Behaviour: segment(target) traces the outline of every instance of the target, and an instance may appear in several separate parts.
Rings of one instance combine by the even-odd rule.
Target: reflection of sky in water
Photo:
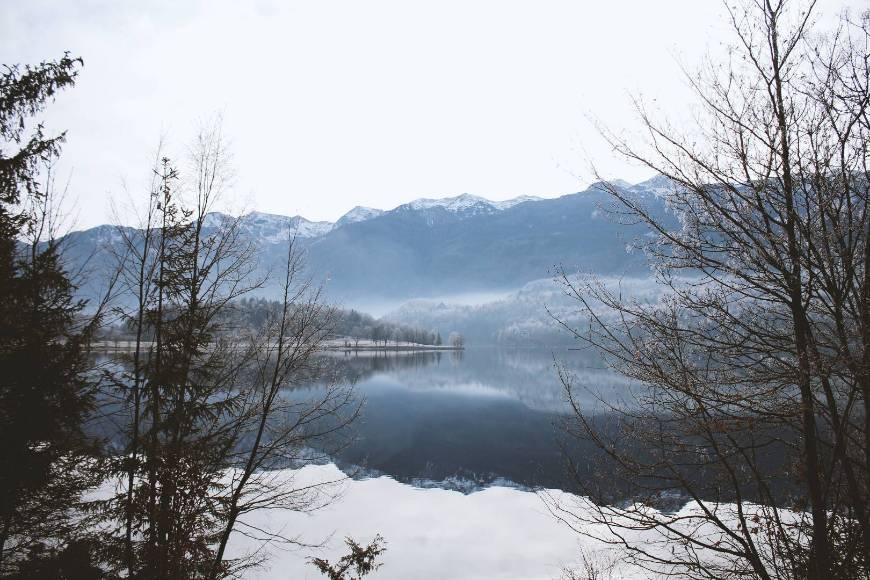
[[[355,381],[357,393],[366,400],[362,416],[353,427],[357,441],[339,458],[404,480],[427,479],[439,481],[456,476],[484,483],[503,477],[525,485],[569,486],[559,442],[564,436],[559,425],[569,417],[564,391],[556,372],[553,352],[526,350],[469,349],[461,353],[367,353],[360,357],[347,352],[329,354],[345,379]],[[561,350],[554,357],[574,375],[584,404],[594,405],[595,395],[612,400],[626,397],[630,384],[606,370],[586,353]],[[585,394],[584,387],[596,395]]]
[[[562,425],[572,418],[554,363],[558,360],[573,376],[579,400],[587,411],[602,407],[595,398],[601,396],[612,402],[628,398],[631,384],[603,368],[600,362],[586,352],[471,348],[463,352],[412,353],[380,352],[352,353],[330,352],[325,359],[339,384],[354,383],[355,394],[365,401],[361,417],[347,431],[335,436],[337,440],[351,435],[355,441],[335,459],[393,476],[404,481],[429,480],[439,482],[452,478],[483,485],[502,478],[528,486],[540,485],[553,488],[572,488],[560,447],[566,441]],[[298,400],[317,399],[322,389],[316,382],[284,390],[284,397]],[[592,448],[572,440],[569,444],[573,454],[588,457]],[[118,425],[102,424],[98,426],[110,439]],[[322,449],[337,449],[336,441],[324,440]]]
[[[582,352],[563,350],[554,353],[544,350],[470,349],[462,353],[390,353],[382,357],[345,355],[334,355],[350,376],[356,380],[360,392],[380,393],[385,389],[404,389],[417,392],[440,391],[458,396],[498,396],[510,398],[533,410],[557,413],[568,412],[564,389],[558,377],[554,363],[562,364],[571,373],[576,395],[583,405],[599,407],[598,397],[610,402],[626,401],[629,397],[632,385],[627,380],[602,367],[601,362]]]
[[[401,377],[393,376],[389,374],[382,374],[366,380],[357,384],[357,389],[368,394],[379,394],[392,389],[406,389],[413,392],[424,393],[428,392],[443,393],[458,396],[466,396],[489,397],[510,398],[509,394],[503,390],[498,389],[490,385],[479,382],[435,383],[429,383],[425,382],[413,383],[403,381]]]

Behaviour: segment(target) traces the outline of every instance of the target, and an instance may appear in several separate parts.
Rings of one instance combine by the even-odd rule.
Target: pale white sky
[[[180,150],[201,120],[221,111],[234,155],[236,204],[262,211],[333,220],[357,204],[389,209],[418,197],[445,197],[467,192],[498,200],[526,194],[548,197],[578,191],[591,180],[590,160],[609,176],[635,181],[648,177],[648,172],[615,159],[588,122],[590,113],[612,127],[631,129],[634,124],[628,94],[641,93],[668,115],[685,115],[689,96],[677,62],[695,65],[706,51],[719,51],[726,34],[719,0],[606,0],[441,0],[433,3],[402,0],[151,0],[143,3],[114,0],[0,0],[0,61],[8,63],[54,59],[67,49],[86,60],[77,86],[60,97],[45,118],[50,129],[68,129],[60,174],[71,175],[70,192],[77,201],[78,228],[110,221],[109,198],[120,193],[122,181],[135,191],[145,180],[160,135],[167,135],[171,150]],[[819,9],[830,15],[843,6],[863,7],[862,0],[823,0]]]

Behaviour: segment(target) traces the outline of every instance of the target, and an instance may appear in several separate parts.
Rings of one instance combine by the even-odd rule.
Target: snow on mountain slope
[[[512,199],[501,201],[490,201],[489,203],[500,210],[508,209],[518,204],[533,201],[539,201],[544,199],[536,196],[523,195]]]
[[[385,211],[379,209],[361,206],[355,206],[355,207],[342,216],[342,217],[334,223],[334,228],[337,228],[347,224],[360,222],[377,217],[385,213]]]
[[[313,238],[322,236],[335,229],[351,224],[369,220],[394,211],[423,211],[438,207],[443,208],[450,212],[466,217],[474,215],[489,214],[508,209],[518,204],[542,199],[531,196],[522,196],[509,200],[495,202],[468,193],[449,198],[437,199],[422,198],[399,206],[390,212],[365,206],[356,206],[345,214],[334,223],[326,221],[311,221],[299,215],[292,217],[255,211],[241,217],[242,229],[251,237],[263,243],[271,244],[287,241],[290,227],[297,238]],[[217,228],[225,220],[234,219],[230,216],[219,212],[213,212],[205,215],[204,228]]]
[[[334,224],[326,221],[313,222],[299,215],[291,217],[254,211],[240,217],[240,228],[247,236],[259,242],[270,244],[287,241],[291,231],[297,238],[311,238],[321,236],[330,231]],[[235,219],[231,216],[218,212],[211,212],[204,217],[203,227],[207,229],[217,228],[227,221]]]
[[[319,237],[344,226],[365,221],[396,212],[423,212],[437,208],[441,208],[462,218],[478,215],[489,215],[512,208],[522,203],[543,201],[540,197],[525,195],[502,201],[494,201],[475,195],[465,193],[457,196],[442,198],[420,198],[398,206],[388,211],[362,206],[356,206],[346,213],[334,223],[326,221],[311,221],[299,215],[291,217],[254,211],[242,217],[243,227],[250,236],[266,243],[276,243],[287,239],[288,227],[292,227],[296,236],[300,238],[312,238]],[[658,195],[665,192],[670,182],[661,175],[650,180],[633,186],[620,180],[614,181],[619,185],[637,192]],[[230,218],[225,214],[214,212],[206,216],[205,227],[217,227],[222,220]]]
[[[675,187],[675,183],[663,175],[657,175],[650,179],[636,184],[628,188],[637,193],[644,194],[651,194],[656,197],[666,197],[674,192]]]
[[[438,199],[426,198],[420,198],[405,204],[400,205],[393,211],[404,210],[420,211],[439,207],[455,213],[459,212],[480,211],[491,211],[494,209],[489,200],[469,194],[465,193],[458,196]]]
[[[324,221],[315,222],[298,215],[290,217],[259,212],[251,212],[242,218],[242,224],[252,237],[267,243],[276,243],[286,241],[291,233],[299,238],[311,238],[320,236],[330,231],[334,225],[330,222]]]
[[[324,235],[333,229],[334,224],[327,221],[310,221],[300,216],[294,216],[291,220],[291,225],[297,237],[316,237]]]
[[[426,210],[438,207],[443,208],[450,212],[465,215],[471,215],[486,214],[507,209],[521,203],[528,201],[536,201],[542,199],[534,196],[523,196],[503,201],[492,201],[482,197],[466,193],[457,196],[438,199],[426,198],[421,198],[400,206],[392,211],[403,210],[410,210],[417,211]]]

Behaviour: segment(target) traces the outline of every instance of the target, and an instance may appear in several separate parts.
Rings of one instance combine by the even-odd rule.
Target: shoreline
[[[328,341],[317,350],[323,352],[329,351],[350,352],[456,352],[465,351],[465,346],[461,347],[446,345],[429,345],[410,343],[404,343],[383,345],[343,343],[339,344]],[[135,340],[104,340],[91,342],[91,352],[128,352],[134,350],[136,346]],[[149,341],[143,341],[140,345],[142,349],[147,349],[155,344]]]

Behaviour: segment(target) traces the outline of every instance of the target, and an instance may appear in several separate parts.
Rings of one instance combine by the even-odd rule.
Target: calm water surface
[[[631,388],[626,381],[603,369],[600,362],[576,351],[471,349],[460,352],[422,353],[336,353],[332,355],[355,384],[356,393],[365,400],[362,416],[353,424],[353,443],[338,454],[336,460],[416,483],[436,482],[449,486],[485,485],[502,479],[526,486],[572,488],[564,460],[563,445],[567,445],[575,457],[584,453],[583,445],[565,438],[563,424],[572,417],[554,363],[562,363],[574,374],[576,384],[612,400],[624,398]],[[593,408],[597,403],[590,393],[583,402]]]
[[[564,462],[566,449],[574,459],[592,456],[591,446],[566,437],[564,425],[573,418],[555,366],[557,362],[571,372],[585,409],[602,407],[591,393],[616,402],[628,397],[632,389],[629,383],[604,368],[601,362],[587,353],[570,350],[471,348],[461,351],[421,352],[330,352],[327,356],[341,383],[352,384],[356,399],[364,404],[360,417],[334,440],[319,440],[323,450],[342,448],[331,457],[348,472],[361,467],[364,473],[385,474],[405,482],[470,490],[496,482],[567,489],[577,488]],[[112,441],[125,422],[121,416],[108,413],[94,422],[94,431]],[[286,392],[290,397],[317,401],[324,385],[311,385]],[[101,364],[117,364],[109,355],[97,357]]]

